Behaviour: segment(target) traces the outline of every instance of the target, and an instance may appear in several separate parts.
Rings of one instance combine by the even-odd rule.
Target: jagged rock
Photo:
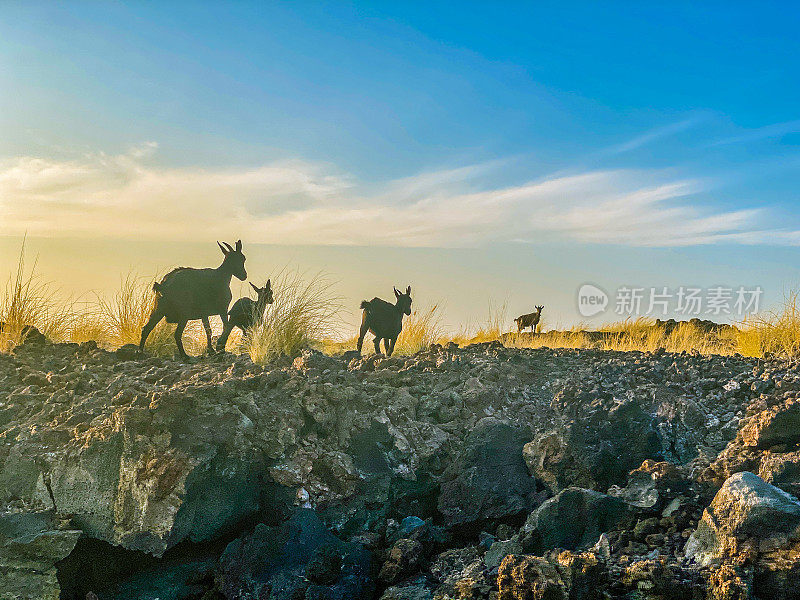
[[[462,591],[468,593],[472,588],[489,585],[489,580],[482,558],[483,552],[478,548],[469,546],[467,547],[448,550],[434,557],[429,570],[431,577],[435,583],[434,597],[459,597]]]
[[[800,493],[800,451],[795,449],[800,442],[800,400],[790,398],[771,405],[754,405],[756,411],[747,421],[737,435],[700,476],[700,480],[718,488],[727,478],[736,473],[746,471],[757,473],[766,481],[796,496]]]
[[[424,552],[422,544],[418,540],[407,539],[403,538],[395,542],[388,553],[387,559],[381,567],[378,577],[378,579],[384,583],[390,584],[398,580],[401,576],[408,575],[415,572],[419,567],[424,556]]]
[[[525,447],[524,455],[529,471],[543,482],[551,493],[557,493],[567,487],[576,486],[605,491],[611,485],[624,483],[629,472],[645,460],[659,458],[661,447],[652,416],[646,412],[635,398],[621,400],[613,397],[597,397],[591,392],[568,389],[554,397],[552,404],[562,423],[554,429],[538,436]]]
[[[81,534],[78,530],[71,529],[67,523],[59,519],[52,511],[46,512],[21,512],[0,514],[0,600],[58,600],[60,596],[60,588],[57,578],[56,563],[67,556],[75,546]]]
[[[566,551],[548,557],[509,555],[501,563],[498,573],[498,600],[598,600],[603,597],[601,584],[605,578],[602,566],[593,553],[576,554]]]
[[[489,571],[499,566],[505,557],[512,554],[520,554],[524,551],[521,541],[516,538],[506,540],[501,540],[493,542],[484,556],[484,562]]]
[[[729,564],[724,564],[716,568],[710,570],[708,578],[708,600],[751,600],[752,574],[748,575],[743,573],[741,569]]]
[[[521,531],[525,550],[538,554],[554,548],[560,548],[568,550],[586,549],[596,544],[601,534],[610,530],[631,512],[629,506],[620,500],[595,491],[578,488],[568,488],[552,498],[546,501],[529,516]]]
[[[792,398],[787,400],[779,405],[763,411],[753,418],[741,429],[740,436],[744,445],[755,448],[764,449],[780,445],[796,446],[800,441],[800,400]]]
[[[658,462],[651,460],[645,460],[641,466],[629,473],[627,485],[623,488],[614,485],[609,488],[608,494],[638,508],[658,510],[663,507],[668,498],[689,489],[690,482],[687,476],[679,467],[667,462]]]
[[[116,349],[115,354],[120,360],[133,360],[142,358],[145,356],[143,352],[139,350],[138,345],[134,344],[126,344]]]
[[[388,587],[381,596],[379,600],[433,600],[433,594],[424,578],[419,578],[400,585]]]
[[[259,366],[248,357],[225,354],[183,362],[136,354],[132,348],[109,353],[92,344],[44,344],[19,345],[12,355],[0,355],[0,508],[26,512],[49,510],[68,516],[85,537],[60,568],[67,584],[82,573],[63,566],[80,564],[83,542],[99,544],[99,554],[117,553],[136,573],[106,569],[88,588],[107,600],[114,589],[161,594],[157,578],[175,575],[195,595],[209,588],[208,580],[184,581],[184,576],[219,557],[218,540],[244,536],[260,516],[278,524],[297,506],[316,509],[340,543],[360,543],[381,557],[399,538],[419,542],[425,557],[418,568],[435,594],[481,598],[491,595],[497,577],[485,561],[493,543],[521,541],[512,528],[546,497],[541,484],[556,492],[576,483],[600,491],[625,484],[627,473],[648,458],[692,462],[686,473],[704,467],[733,436],[749,402],[748,419],[785,401],[774,396],[800,387],[798,379],[784,363],[728,357],[538,349],[508,349],[497,343],[433,347],[412,357],[348,359],[310,352]],[[675,498],[679,506],[659,520],[657,512],[675,491],[657,481],[658,500],[638,532],[621,522],[599,549],[610,563],[654,552],[677,558],[700,512],[692,491]],[[763,475],[786,487],[793,486],[793,449],[788,443],[762,448],[745,446]],[[303,595],[327,594],[339,563],[326,549],[312,552],[301,575],[310,582]],[[773,560],[776,582],[791,569],[787,549]],[[451,547],[482,530],[488,532],[479,548]],[[187,547],[209,550],[202,560],[175,559]],[[499,555],[516,549],[499,544],[488,558],[493,565]],[[393,587],[407,587],[403,573]],[[653,476],[661,466],[634,477]],[[93,584],[108,577],[102,590]],[[549,451],[542,439],[556,442]],[[539,482],[526,471],[527,461]]]
[[[527,438],[525,432],[491,418],[487,418],[479,422],[467,438],[464,449],[445,474],[445,481],[442,485],[438,508],[451,526],[492,518],[499,518],[517,514],[529,510],[537,500],[535,480],[529,475],[522,457],[522,450]]]
[[[698,597],[697,593],[699,581],[696,574],[686,572],[673,565],[669,565],[662,559],[637,561],[624,570],[622,581],[627,587],[635,591],[636,597],[642,600],[660,600],[664,599],[677,600],[694,600]]]
[[[686,544],[685,555],[705,566],[713,560],[732,556],[742,552],[767,552],[788,546],[792,542],[800,539],[800,502],[785,492],[767,483],[751,472],[742,472],[731,476],[717,493],[712,502],[705,510],[696,530]]]
[[[565,587],[557,570],[550,562],[543,558],[535,556],[510,555],[505,557],[500,566],[497,579],[499,589],[498,600],[567,600],[568,598]]]
[[[800,451],[780,453],[765,452],[761,457],[758,468],[758,475],[767,482],[791,494],[797,498],[800,498]]]
[[[314,511],[300,508],[291,519],[280,526],[272,527],[260,524],[250,533],[230,543],[221,557],[217,578],[218,587],[227,600],[246,600],[251,597],[268,597],[275,600],[293,600],[297,598],[337,600],[356,600],[369,598],[372,590],[370,575],[370,553],[357,544],[343,542],[329,533]]]

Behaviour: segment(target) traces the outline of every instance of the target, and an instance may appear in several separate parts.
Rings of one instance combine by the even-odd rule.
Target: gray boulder
[[[723,559],[736,554],[747,548],[757,552],[766,552],[786,547],[792,542],[800,539],[800,503],[792,496],[749,472],[740,472],[727,479],[710,504],[705,510],[696,530],[688,540],[684,550],[685,555],[703,565],[707,565],[716,559]]]
[[[250,533],[235,540],[228,545],[220,559],[217,577],[217,584],[223,596],[229,600],[246,600],[252,597],[274,600],[293,600],[297,598],[335,600],[357,600],[371,597],[373,584],[370,576],[371,554],[357,543],[345,543],[329,532],[313,510],[300,509],[287,521],[276,528],[260,524]]]
[[[8,513],[0,515],[0,599],[59,600],[60,591],[55,564],[69,554],[76,544],[82,532],[72,529],[51,512],[38,513]]]
[[[530,515],[521,531],[525,550],[538,555],[555,548],[570,550],[586,550],[596,544],[602,534],[614,528],[622,519],[631,514],[631,508],[623,501],[592,490],[577,488],[568,488],[545,502]]]
[[[535,480],[529,474],[522,456],[522,449],[527,439],[525,432],[492,418],[486,418],[479,422],[466,439],[462,451],[445,474],[446,481],[442,484],[438,507],[449,526],[464,524],[484,519],[500,518],[517,514],[530,510],[537,501]]]

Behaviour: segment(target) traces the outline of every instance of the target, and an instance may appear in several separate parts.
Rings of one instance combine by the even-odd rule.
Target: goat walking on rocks
[[[518,330],[518,334],[522,332],[527,327],[531,327],[531,332],[535,333],[541,317],[541,313],[544,307],[545,306],[535,306],[536,311],[535,312],[519,316],[513,321],[517,324]]]
[[[255,301],[247,297],[240,298],[233,305],[228,313],[228,320],[224,327],[223,332],[217,342],[216,351],[224,351],[229,336],[234,327],[238,327],[244,332],[252,327],[260,321],[263,317],[267,304],[272,304],[274,300],[271,285],[271,281],[268,279],[264,288],[259,288],[250,282],[258,297]]]
[[[202,319],[207,338],[208,352],[213,354],[209,316],[218,314],[226,327],[228,307],[232,298],[230,287],[231,277],[235,276],[242,281],[246,280],[245,257],[242,251],[242,243],[240,239],[233,248],[228,243],[221,244],[217,242],[224,255],[224,259],[221,265],[215,269],[211,268],[198,269],[185,267],[176,268],[152,286],[157,295],[155,306],[147,322],[142,330],[139,349],[143,350],[147,337],[161,319],[178,324],[174,335],[179,353],[182,357],[187,357],[182,342],[182,336],[188,320]]]
[[[377,297],[369,301],[363,300],[360,306],[363,311],[362,320],[357,346],[357,351],[361,353],[363,341],[368,330],[375,336],[373,340],[376,353],[380,354],[380,340],[383,339],[387,357],[391,356],[397,339],[402,329],[402,321],[403,315],[410,315],[412,302],[411,295],[411,287],[408,285],[406,292],[402,293],[394,287],[396,303],[392,304]]]

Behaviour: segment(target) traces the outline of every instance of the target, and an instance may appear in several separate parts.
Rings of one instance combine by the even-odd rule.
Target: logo
[[[578,291],[578,311],[584,317],[591,317],[599,314],[606,310],[609,302],[609,297],[605,291],[591,284],[583,284]]]

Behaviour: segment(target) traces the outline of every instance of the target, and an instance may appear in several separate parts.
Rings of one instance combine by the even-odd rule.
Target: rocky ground
[[[661,353],[619,353],[590,350],[508,349],[497,343],[436,347],[411,357],[329,357],[313,351],[263,367],[231,354],[182,362],[141,356],[129,346],[109,353],[90,343],[53,345],[33,336],[12,355],[0,355],[0,598],[272,600],[579,599],[800,599],[800,371],[783,361]]]

